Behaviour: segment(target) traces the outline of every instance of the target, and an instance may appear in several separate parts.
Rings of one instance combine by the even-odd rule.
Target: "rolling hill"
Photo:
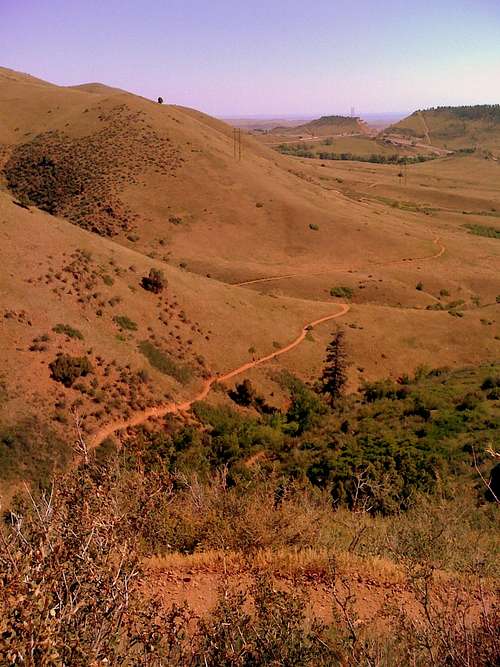
[[[98,94],[78,87],[69,89],[35,82],[12,73],[4,76],[0,92],[1,138],[5,178],[11,191],[48,211],[67,218],[80,227],[114,239],[151,257],[234,282],[275,272],[286,272],[296,262],[328,265],[333,257],[348,259],[360,251],[368,257],[385,257],[391,246],[381,248],[379,231],[370,223],[353,246],[351,232],[353,213],[367,219],[366,210],[333,191],[327,192],[296,172],[290,162],[246,135],[243,139],[243,160],[235,160],[232,128],[195,110],[153,103],[143,98],[99,86]],[[404,234],[397,235],[398,252],[409,252],[410,244]],[[331,230],[333,234],[311,234],[311,225]]]
[[[455,155],[431,146],[436,125],[425,126],[425,137],[391,133],[438,151],[436,159],[404,166],[285,156],[243,134],[241,160],[231,127],[196,110],[154,102],[99,83],[62,87],[2,68],[0,84],[0,499],[5,515],[1,529],[0,652],[6,663],[42,659],[117,664],[234,664],[234,648],[241,640],[251,664],[269,664],[270,652],[257,653],[243,633],[270,637],[272,661],[291,645],[289,664],[306,664],[313,640],[327,663],[358,664],[388,655],[391,664],[404,664],[418,643],[425,664],[432,645],[463,649],[455,637],[467,636],[468,657],[498,654],[495,584],[497,536],[493,503],[486,503],[483,483],[492,469],[487,448],[498,451],[499,396],[500,212],[499,163],[475,153]],[[338,344],[335,371],[343,383],[337,396],[322,396],[321,374],[331,339]],[[310,123],[308,132],[349,134],[359,121],[329,117]],[[380,141],[365,136],[340,136],[332,146],[368,151]],[[206,661],[205,641],[213,642],[214,658]],[[303,629],[313,629],[303,654]]]
[[[322,137],[349,134],[360,134],[364,135],[369,133],[366,123],[357,117],[348,117],[336,115],[328,115],[293,127],[285,126],[274,127],[271,133],[284,136],[288,135],[292,136],[305,135],[313,137]]]
[[[463,364],[492,360],[499,355],[494,300],[500,292],[495,266],[498,257],[497,238],[472,235],[462,222],[463,209],[470,213],[466,221],[476,229],[497,224],[493,211],[499,197],[492,165],[477,164],[485,176],[471,185],[459,159],[412,167],[423,185],[402,186],[397,167],[325,164],[279,155],[252,138],[244,135],[241,161],[234,157],[233,128],[200,112],[172,105],[163,105],[101,84],[61,87],[6,69],[0,70],[0,186],[2,375],[1,382],[2,457],[7,485],[30,475],[46,476],[51,467],[72,456],[60,443],[63,432],[76,424],[88,435],[115,423],[122,425],[141,412],[198,396],[207,379],[239,369],[279,403],[284,398],[274,377],[283,367],[309,381],[317,378],[333,326],[325,322],[306,335],[304,324],[340,314],[349,334],[350,388],[385,374],[399,375],[421,364]],[[163,272],[166,288],[157,295],[145,288],[151,270]],[[453,187],[442,179],[448,169]],[[331,117],[318,125],[332,127]]]
[[[451,150],[470,149],[477,149],[489,151],[498,154],[500,150],[500,105],[490,105],[440,107],[416,111],[408,117],[389,127],[384,130],[383,136],[399,135]]]

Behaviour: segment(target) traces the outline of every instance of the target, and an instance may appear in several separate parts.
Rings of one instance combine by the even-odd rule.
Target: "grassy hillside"
[[[77,414],[84,434],[90,434],[99,426],[150,406],[192,395],[207,375],[232,369],[251,357],[250,348],[261,354],[273,351],[272,339],[288,342],[299,332],[302,323],[335,311],[335,304],[317,304],[297,299],[276,300],[203,278],[149,258],[40,211],[16,206],[10,197],[0,192],[0,224],[3,241],[2,286],[0,315],[2,332],[0,419],[6,432],[13,434],[13,444],[2,450],[2,480],[11,482],[20,476],[33,477],[49,475],[51,466],[67,460],[73,453],[58,446],[56,437],[75,427]],[[92,372],[78,375],[69,383],[55,373],[50,364],[68,355],[73,359],[88,359]],[[165,288],[157,295],[143,287],[152,267],[163,271]],[[54,434],[54,452],[39,440],[47,437],[47,428]],[[41,432],[23,453],[23,443],[41,428]],[[323,351],[316,350],[318,364]]]
[[[152,257],[177,265],[181,263],[198,272],[237,281],[257,272],[294,265],[299,261],[329,261],[332,255],[353,255],[348,237],[354,206],[331,193],[327,202],[318,187],[294,174],[288,162],[250,137],[243,137],[243,161],[234,160],[232,127],[192,110],[155,103],[102,86],[90,93],[85,87],[66,89],[49,84],[39,85],[12,73],[3,77],[0,87],[4,175],[12,192],[89,230],[111,237]],[[367,229],[359,247],[367,254],[380,252],[379,234]],[[309,224],[332,227],[336,238],[319,238],[310,231]]]
[[[499,332],[500,193],[497,161],[464,152],[453,156],[432,145],[434,132],[450,131],[450,123],[476,124],[492,137],[493,117],[471,108],[460,112],[433,110],[410,120],[401,153],[428,149],[437,159],[407,166],[280,154],[244,134],[241,159],[230,126],[195,110],[158,103],[97,83],[64,88],[0,68],[0,498],[4,514],[0,527],[0,664],[247,665],[428,665],[489,665],[498,663],[498,507],[487,480],[498,480],[500,399]],[[327,117],[309,124],[320,148],[393,148],[363,136],[323,139],[323,133],[349,133],[358,120]],[[321,378],[327,346],[334,338],[339,346],[330,378],[338,391],[327,393]]]
[[[383,135],[399,134],[434,145],[454,150],[467,149],[475,149],[491,151],[497,156],[500,150],[500,105],[478,105],[458,107],[439,107],[415,112],[407,118],[400,121],[384,130]]]
[[[498,256],[494,211],[498,190],[494,176],[480,160],[481,178],[464,180],[458,163],[443,161],[415,166],[423,184],[402,187],[398,167],[324,164],[283,156],[244,136],[242,162],[234,159],[232,128],[195,110],[156,103],[97,83],[64,89],[5,69],[0,76],[2,163],[0,205],[4,244],[2,310],[5,336],[2,417],[11,429],[33,415],[60,438],[79,413],[86,434],[114,420],[122,421],[169,401],[196,396],[207,376],[226,372],[286,346],[299,335],[304,323],[340,312],[343,302],[351,308],[344,317],[353,362],[348,373],[351,388],[385,374],[399,375],[434,359],[438,350],[443,363],[457,365],[494,360],[498,354],[498,326],[495,310],[500,288],[494,266]],[[326,323],[278,360],[247,371],[258,385],[283,397],[272,377],[273,364],[281,364],[309,380],[317,373],[332,329]],[[167,285],[159,295],[143,288],[152,268],[163,272]],[[28,269],[18,270],[27,255],[31,260]],[[23,465],[28,476],[32,450]]]

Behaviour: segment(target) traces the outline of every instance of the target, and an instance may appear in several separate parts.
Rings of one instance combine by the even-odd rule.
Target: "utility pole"
[[[233,151],[234,159],[240,161],[242,156],[241,135],[241,128],[233,128]]]

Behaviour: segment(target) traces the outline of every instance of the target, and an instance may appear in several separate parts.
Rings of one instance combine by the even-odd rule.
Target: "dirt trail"
[[[215,382],[223,382],[290,351],[299,345],[304,339],[309,329],[323,323],[345,315],[350,309],[349,304],[335,304],[341,307],[340,311],[305,324],[297,338],[287,345],[273,352],[258,359],[250,361],[222,375],[215,375],[205,380],[200,391],[193,398],[181,403],[172,402],[162,405],[153,407],[137,412],[129,419],[115,421],[103,426],[91,436],[88,445],[90,449],[97,447],[107,438],[118,431],[139,425],[152,418],[162,417],[166,415],[189,411],[194,403],[205,399]]]
[[[421,111],[418,112],[418,113],[423,126],[426,140],[427,141],[429,145],[431,145],[431,141],[429,131],[429,129],[424,117]]]
[[[244,286],[293,278],[299,277],[313,277],[323,275],[327,275],[330,273],[341,270],[348,270],[347,267],[337,266],[320,272],[312,273],[297,273],[280,275],[272,277],[258,278],[231,284],[234,286]],[[432,243],[437,246],[438,250],[434,254],[426,256],[405,258],[394,260],[387,262],[378,262],[370,264],[369,268],[396,265],[405,262],[426,261],[439,258],[445,253],[446,247],[441,242],[440,237],[434,236]],[[355,271],[359,271],[363,269],[362,265],[355,267],[349,267],[349,270]]]
[[[103,426],[91,435],[88,446],[92,449],[100,445],[104,440],[118,431],[139,425],[153,418],[158,418],[166,415],[189,411],[194,403],[205,399],[215,382],[223,382],[243,373],[292,350],[304,340],[309,328],[345,315],[350,309],[349,304],[335,304],[340,306],[341,310],[333,314],[326,316],[305,324],[297,338],[287,345],[273,352],[258,359],[250,361],[222,375],[215,375],[205,380],[200,391],[192,399],[179,403],[173,402],[153,407],[137,412],[129,419],[115,421]],[[439,237],[435,236],[432,242],[438,247],[438,251],[432,255],[416,258],[405,258],[389,262],[371,263],[370,268],[374,266],[387,266],[409,261],[421,261],[440,258],[446,250]],[[235,283],[234,286],[242,286],[285,279],[294,277],[311,276],[326,274],[335,269],[314,274],[292,274],[256,279]]]
[[[304,137],[303,135],[297,135],[294,140],[290,140],[274,142],[268,142],[270,143],[262,142],[267,146],[277,146],[282,145],[303,143],[323,141],[327,139],[336,138],[345,138],[360,137],[364,138],[368,135],[361,133],[349,134],[342,133],[338,134],[321,136],[315,136],[315,135],[308,137],[309,136]]]
[[[198,619],[207,618],[216,606],[221,587],[231,590],[245,590],[262,572],[258,569],[232,568],[227,552],[220,552],[218,561],[197,567],[189,567],[179,562],[170,565],[146,561],[146,575],[143,586],[144,595],[152,596],[168,609],[175,603],[179,605],[187,603]],[[364,561],[349,554],[352,561],[342,565],[342,574],[349,582],[349,592],[344,584],[337,582],[336,591],[343,598],[349,593],[358,621],[366,627],[377,632],[390,630],[397,621],[398,610],[404,610],[411,618],[423,620],[424,611],[410,582],[401,568],[387,561],[379,561],[381,568],[371,565],[369,557]],[[460,600],[468,622],[477,621],[485,610],[491,610],[496,602],[493,582],[489,593],[484,594],[481,583],[473,577],[465,579],[444,571],[436,571],[431,583],[430,592],[433,608],[447,614],[453,610],[453,599]],[[307,597],[306,618],[317,618],[328,624],[335,622],[340,609],[334,598],[332,585],[321,568],[309,570],[305,567],[287,572],[274,569],[271,564],[262,571],[272,575],[273,586],[278,590],[291,590],[297,587],[297,579],[305,589]],[[392,618],[387,609],[394,609]]]

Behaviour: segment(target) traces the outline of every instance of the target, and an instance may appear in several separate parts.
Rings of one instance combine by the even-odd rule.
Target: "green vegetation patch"
[[[92,366],[89,360],[86,356],[79,357],[75,357],[65,354],[61,354],[53,361],[49,365],[53,379],[61,383],[68,388],[72,386],[75,380],[80,377],[84,377],[93,371]]]
[[[101,276],[103,281],[107,286],[111,286],[114,284],[114,280],[113,277],[108,274],[105,274]]]
[[[181,365],[174,361],[170,355],[156,347],[154,344],[146,340],[139,343],[139,350],[148,360],[151,365],[163,374],[173,377],[180,383],[185,384],[192,378],[192,371],[190,367],[186,365]]]
[[[3,426],[0,430],[0,479],[6,481],[19,479],[36,481],[44,486],[48,485],[53,472],[62,469],[69,461],[72,449],[64,443],[45,425],[35,418],[29,418],[9,426]]]
[[[78,330],[69,325],[65,324],[57,324],[52,329],[55,333],[64,334],[69,337],[81,340],[85,339],[84,338],[83,334]]]
[[[280,144],[275,149],[282,154],[296,157],[312,159],[317,159],[325,161],[353,161],[378,164],[409,164],[420,163],[435,159],[437,157],[429,155],[401,156],[397,154],[392,154],[388,155],[382,154],[361,155],[348,152],[343,152],[339,153],[324,151],[314,152],[315,145],[302,143],[300,144]],[[328,145],[325,140],[324,144]]]
[[[137,323],[129,318],[128,316],[124,315],[114,316],[114,322],[124,330],[133,331],[137,331],[138,327]]]
[[[446,106],[435,107],[425,110],[427,112],[434,112],[440,114],[450,114],[463,120],[484,120],[495,123],[500,123],[500,104],[485,104],[483,105]]]
[[[352,288],[345,286],[335,286],[330,289],[330,294],[332,297],[336,297],[350,299],[354,296],[354,291]]]
[[[277,476],[285,484],[294,480],[300,480],[327,493],[335,507],[366,508],[372,513],[393,514],[412,507],[421,494],[448,494],[457,485],[469,488],[476,482],[477,501],[484,493],[474,469],[474,456],[487,477],[492,464],[485,452],[485,442],[497,450],[500,445],[500,407],[497,402],[499,369],[496,365],[456,371],[420,368],[412,379],[408,376],[363,384],[361,392],[340,400],[333,410],[315,390],[287,373],[274,379],[289,393],[289,403],[285,412],[274,408],[257,416],[203,403],[196,403],[193,410],[202,428],[186,427],[161,447],[171,467],[209,472],[223,465],[234,485],[248,480],[247,459],[258,454],[264,462],[260,474]]]
[[[463,226],[468,229],[469,233],[483,237],[500,239],[500,230],[494,227],[477,224],[467,224]]]

